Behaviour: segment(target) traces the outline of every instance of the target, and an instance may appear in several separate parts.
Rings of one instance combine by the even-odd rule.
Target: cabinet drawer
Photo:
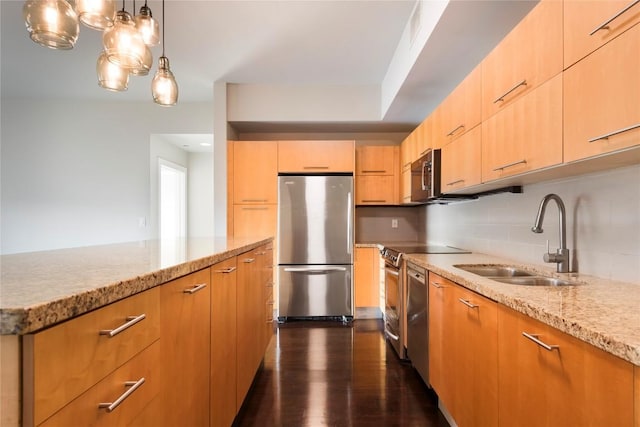
[[[564,0],[564,68],[566,69],[598,48],[614,39],[640,21],[640,4],[632,0]]]
[[[640,24],[636,26],[564,72],[564,161],[568,162],[625,148],[640,144]]]
[[[562,71],[563,60],[562,53],[563,38],[562,34],[562,0],[542,0],[500,43],[482,62],[482,112],[483,120],[504,109],[549,79]]]
[[[356,205],[393,205],[397,203],[399,186],[396,176],[384,175],[373,175],[369,176],[356,176]]]
[[[562,141],[562,73],[531,92],[517,102],[482,123],[482,181],[485,182],[542,168],[561,163],[563,146]]]
[[[41,427],[94,426],[128,426],[160,392],[159,367],[160,355],[159,340],[151,345],[52,416],[43,423]],[[111,409],[107,407],[99,407],[110,405]]]
[[[159,288],[154,288],[40,332],[25,336],[23,340],[24,388],[25,401],[23,407],[23,414],[26,425],[40,423],[102,379],[153,342],[159,338]]]
[[[354,172],[354,141],[278,141],[278,172],[294,172],[312,173],[333,172]]]

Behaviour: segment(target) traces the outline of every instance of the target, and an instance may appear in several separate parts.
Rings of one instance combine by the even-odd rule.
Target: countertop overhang
[[[207,267],[272,241],[273,237],[239,238],[211,238],[154,240],[6,255],[0,256],[0,335],[22,335],[42,329]]]

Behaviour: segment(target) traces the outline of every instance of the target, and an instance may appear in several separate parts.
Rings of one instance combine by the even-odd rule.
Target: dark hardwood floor
[[[357,320],[348,326],[339,322],[311,321],[290,322],[279,326],[268,348],[263,365],[233,426],[296,426],[424,426],[449,426],[437,407],[435,396],[424,384],[409,364],[400,362],[393,350],[384,340],[381,320]]]

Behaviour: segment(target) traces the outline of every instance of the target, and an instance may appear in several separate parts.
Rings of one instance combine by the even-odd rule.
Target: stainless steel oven
[[[394,254],[388,249],[384,249],[382,253],[385,264],[385,275],[384,279],[385,291],[385,310],[384,314],[385,334],[400,359],[406,359],[405,338],[405,329],[404,324],[405,320],[404,309],[404,282],[402,264],[400,258],[401,254]]]

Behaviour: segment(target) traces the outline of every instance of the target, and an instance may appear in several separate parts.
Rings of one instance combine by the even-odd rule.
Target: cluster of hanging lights
[[[79,22],[94,30],[103,31],[103,50],[97,61],[98,84],[105,89],[113,91],[127,91],[130,76],[145,76],[149,74],[153,60],[150,47],[159,44],[159,24],[153,17],[146,0],[138,15],[135,15],[135,0],[134,1],[134,18],[125,9],[125,4],[123,0],[122,10],[116,11],[115,0],[75,0],[75,5],[73,0],[26,0],[23,9],[23,15],[27,29],[33,41],[48,48],[66,50],[73,48],[79,35]],[[176,105],[178,96],[178,87],[174,76],[169,67],[169,61],[164,52],[164,0],[162,4],[162,54],[158,62],[158,69],[152,81],[151,89],[154,102],[164,106]]]

